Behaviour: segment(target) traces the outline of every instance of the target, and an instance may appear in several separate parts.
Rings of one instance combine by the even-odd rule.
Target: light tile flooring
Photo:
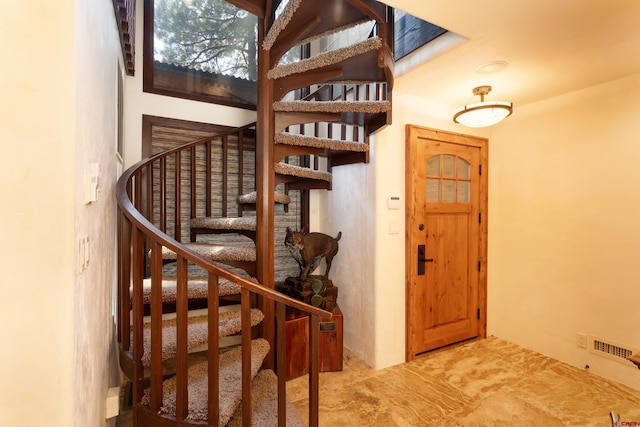
[[[502,426],[506,425],[531,426],[611,426],[610,411],[619,413],[621,422],[640,422],[640,392],[554,360],[501,339],[492,337],[428,355],[413,362],[375,371],[361,361],[346,354],[344,372],[320,373],[320,426]],[[306,395],[307,376],[288,382],[288,394],[305,420],[308,406]],[[630,370],[630,374],[640,375],[640,370]]]
[[[610,411],[616,411],[624,425],[640,425],[640,399],[640,392],[533,352],[501,339],[492,337],[431,354],[415,361],[381,370],[374,370],[345,350],[344,371],[320,373],[320,426],[500,426],[507,425],[530,426],[611,426]],[[287,394],[305,420],[307,412],[307,375],[290,381],[287,385]],[[130,414],[124,412],[116,425],[124,427],[132,426]],[[640,375],[640,370],[630,370],[630,374]]]

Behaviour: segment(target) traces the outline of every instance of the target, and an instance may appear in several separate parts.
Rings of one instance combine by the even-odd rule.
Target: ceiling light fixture
[[[480,102],[472,104],[466,105],[455,113],[453,117],[454,122],[461,124],[468,127],[485,127],[493,125],[501,121],[512,114],[513,106],[511,102],[495,101],[494,102],[484,101],[484,97],[491,91],[492,86],[480,86],[473,89],[473,94],[480,96]]]

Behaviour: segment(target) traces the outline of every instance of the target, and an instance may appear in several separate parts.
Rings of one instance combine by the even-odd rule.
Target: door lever
[[[429,262],[434,262],[434,259],[430,258],[425,258],[426,256],[426,245],[418,245],[418,275],[424,275],[425,273],[426,263]]]

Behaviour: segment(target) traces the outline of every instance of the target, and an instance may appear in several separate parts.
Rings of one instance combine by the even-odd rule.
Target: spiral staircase
[[[332,314],[274,291],[274,221],[277,206],[289,204],[288,190],[332,189],[332,167],[368,161],[369,136],[390,122],[393,79],[393,21],[391,8],[372,0],[290,0],[285,2],[257,0],[228,0],[258,17],[259,60],[258,111],[256,123],[166,151],[136,164],[124,173],[116,186],[119,211],[118,334],[121,368],[131,383],[135,426],[242,425],[318,425],[318,321]],[[215,201],[211,195],[212,141],[242,141],[249,137],[256,139],[255,191],[237,196],[238,217],[214,216],[210,207]],[[293,309],[309,314],[309,410],[305,421],[286,398],[285,369],[286,348],[285,333],[286,311]],[[251,243],[235,246],[214,239],[230,234],[244,236]],[[286,63],[282,60],[287,52],[302,47],[304,59]],[[194,357],[203,347],[209,349],[203,359]]]

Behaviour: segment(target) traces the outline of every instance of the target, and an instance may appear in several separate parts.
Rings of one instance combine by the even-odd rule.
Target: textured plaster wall
[[[640,250],[640,108],[640,74],[517,109],[512,117],[496,128],[490,144],[489,205],[489,299],[488,320],[489,332],[581,368],[588,364],[591,372],[640,389],[640,372],[630,363],[612,361],[576,346],[576,333],[592,335],[635,349],[640,348],[640,309],[640,271],[637,267]]]
[[[75,4],[75,83],[75,153],[74,181],[75,241],[84,234],[90,238],[89,268],[79,273],[77,260],[73,264],[75,279],[74,298],[74,350],[73,367],[74,375],[73,426],[92,426],[115,425],[115,418],[105,422],[105,401],[108,388],[120,385],[112,314],[115,310],[116,279],[115,268],[116,259],[115,248],[116,222],[115,184],[120,161],[116,155],[117,141],[117,65],[121,54],[111,0],[75,1]],[[99,164],[99,190],[97,203],[84,204],[84,173],[90,163]]]
[[[339,251],[333,262],[329,277],[339,289],[338,303],[344,315],[344,345],[356,354],[372,354],[374,339],[374,324],[368,314],[374,302],[374,295],[371,280],[373,276],[369,261],[373,258],[372,236],[367,233],[367,225],[374,219],[368,207],[372,201],[371,194],[367,194],[372,185],[366,165],[356,164],[337,167],[333,169],[334,191],[313,191],[316,197],[312,198],[312,206],[317,207],[310,214],[317,221],[310,223],[310,231],[318,231],[334,237],[341,231],[342,236],[339,242]],[[323,262],[316,274],[323,274],[325,267]]]
[[[74,93],[74,43],[73,0],[58,2],[5,2],[0,15],[0,38],[4,40],[0,84],[0,115],[3,154],[0,158],[0,254],[2,309],[0,313],[0,380],[0,426],[72,426],[74,330],[74,189],[75,170],[74,127],[75,98]]]

